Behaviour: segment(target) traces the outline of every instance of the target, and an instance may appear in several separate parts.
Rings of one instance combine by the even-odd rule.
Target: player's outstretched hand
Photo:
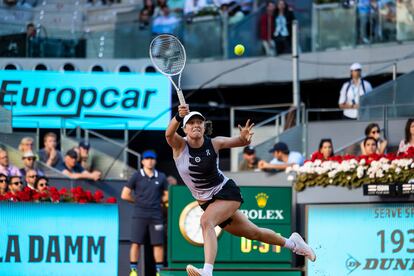
[[[179,115],[182,119],[183,118],[188,114],[189,114],[190,110],[189,112],[189,105],[187,104],[183,105],[179,105],[178,108]]]
[[[250,125],[250,119],[248,119],[244,127],[241,127],[239,124],[238,127],[240,131],[240,135],[241,139],[245,141],[249,144],[250,144],[252,136],[253,136],[254,132],[252,132],[252,129],[254,125],[254,123],[251,123]]]

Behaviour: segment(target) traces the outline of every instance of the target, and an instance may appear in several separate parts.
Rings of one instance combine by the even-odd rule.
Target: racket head
[[[172,77],[181,74],[185,66],[186,60],[186,53],[184,47],[177,37],[170,34],[161,34],[156,37],[151,41],[149,49],[149,53],[151,61],[157,70],[164,75]]]

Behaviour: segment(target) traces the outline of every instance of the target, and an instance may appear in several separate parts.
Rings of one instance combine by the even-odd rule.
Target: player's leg
[[[217,239],[216,234],[214,229],[216,226],[230,218],[237,210],[240,206],[241,203],[237,201],[223,200],[216,200],[208,205],[200,220],[203,235],[204,243],[205,264],[202,270],[196,268],[191,265],[187,266],[187,271],[188,275],[192,276],[207,275],[207,276],[212,275],[213,267],[217,253]]]
[[[160,271],[160,270],[163,266],[164,262],[164,251],[163,247],[164,241],[164,225],[161,217],[158,219],[153,219],[150,225],[149,224],[150,241],[153,248],[154,259],[156,264],[156,268],[157,276],[159,275]]]
[[[217,240],[216,233],[214,229],[217,225],[230,218],[237,210],[240,206],[240,202],[236,201],[217,200],[210,204],[201,217],[200,222],[203,234],[204,242],[204,247],[205,259],[206,263],[214,264],[216,256],[217,250]]]
[[[290,249],[297,254],[302,255],[308,258],[312,261],[315,261],[316,257],[312,249],[304,242],[302,238],[298,233],[294,233],[287,239],[270,229],[264,228],[259,227],[250,221],[248,219],[244,214],[239,211],[235,211],[237,212],[231,217],[232,221],[231,224],[227,225],[224,230],[232,234],[237,236],[244,237],[251,240],[257,240],[269,244],[282,246]]]

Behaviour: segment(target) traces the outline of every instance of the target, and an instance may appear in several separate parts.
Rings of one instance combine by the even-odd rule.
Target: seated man
[[[77,163],[78,155],[75,150],[72,149],[68,151],[67,152],[64,158],[64,162],[60,164],[57,168],[58,169],[64,174],[74,179],[86,179],[96,181],[100,179],[101,173],[96,171],[92,172],[89,172],[82,167]]]
[[[26,152],[25,152],[22,158],[24,166],[24,167],[20,169],[20,174],[21,172],[22,177],[25,177],[27,172],[30,170],[34,170],[38,176],[43,176],[44,174],[44,172],[36,167],[35,165],[36,161],[36,157],[34,153],[32,151],[28,151]]]
[[[9,177],[9,187],[8,185],[9,191],[13,196],[17,195],[17,193],[23,190],[23,183],[20,176],[15,176],[15,175]],[[13,197],[9,200],[14,201],[15,201],[18,199]]]
[[[59,166],[63,161],[61,152],[57,149],[57,137],[55,133],[50,132],[44,135],[44,148],[39,151],[39,160],[45,163],[49,166],[57,168],[55,167]]]
[[[5,149],[1,148],[0,149],[0,173],[1,173],[9,177],[12,176],[21,176],[20,170],[17,167],[10,164],[9,163],[8,153]]]
[[[28,187],[33,190],[35,190],[35,183],[37,179],[38,175],[36,171],[34,169],[30,169],[26,172],[25,177],[25,182],[27,186]]]
[[[257,170],[258,168],[258,164],[260,160],[256,156],[255,150],[253,146],[246,146],[243,150],[243,159],[239,166],[239,171],[250,171]]]
[[[90,154],[90,143],[83,140],[79,143],[78,147],[73,148],[76,152],[78,154],[77,163],[79,165],[89,172],[93,171],[93,162],[92,157]]]
[[[298,152],[293,151],[289,151],[287,144],[282,142],[277,142],[273,147],[273,148],[268,151],[273,154],[274,158],[269,163],[263,160],[259,162],[259,168],[263,170],[285,170],[286,168],[296,164],[301,166],[304,162],[303,156]]]

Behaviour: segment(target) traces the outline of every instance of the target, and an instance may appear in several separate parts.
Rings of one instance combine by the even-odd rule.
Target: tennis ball
[[[234,48],[234,53],[238,56],[240,56],[244,54],[245,48],[242,44],[237,44]]]

